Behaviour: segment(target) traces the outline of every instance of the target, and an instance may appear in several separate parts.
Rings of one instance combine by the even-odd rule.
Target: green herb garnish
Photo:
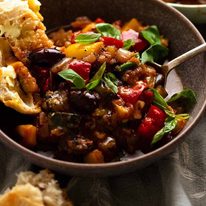
[[[141,34],[144,38],[145,39],[151,44],[149,45],[161,44],[160,35],[159,31],[157,27],[158,26],[152,25],[154,26],[151,26],[142,31],[141,30]]]
[[[118,39],[120,39],[121,35],[121,34],[120,30],[119,30],[112,25],[108,23],[98,23],[100,24],[96,24],[96,28],[99,33],[101,33],[102,36],[111,37]]]
[[[135,43],[132,39],[129,39],[125,41],[124,42],[123,48],[127,50],[129,50],[133,45],[134,47]]]
[[[182,120],[183,119],[187,120],[190,117],[189,114],[183,113],[185,114],[175,114],[173,111],[169,110],[169,106],[163,97],[159,94],[157,90],[153,89],[150,90],[152,90],[154,95],[154,99],[153,103],[159,107],[160,108],[164,110],[168,117],[167,118],[165,122],[165,124],[163,128],[157,132],[153,138],[152,143],[150,144],[154,144],[160,140],[166,134],[167,134],[173,130],[174,130],[177,125],[178,121]],[[172,102],[177,100],[183,97],[189,98],[190,104],[191,102],[190,106],[192,106],[192,104],[196,103],[196,99],[193,91],[189,89],[185,90],[183,90],[183,91],[172,96],[170,100],[168,101]]]
[[[136,66],[137,64],[133,62],[125,62],[127,63],[123,63],[122,65],[118,66],[117,65],[115,69],[120,72],[123,72],[132,67]]]
[[[168,103],[174,103],[174,102],[182,104],[187,109],[191,108],[197,101],[196,98],[196,94],[190,89],[184,89],[184,90],[180,92],[173,95],[167,102]]]
[[[106,69],[106,62],[104,62],[96,73],[92,78],[88,84],[86,86],[87,89],[90,90],[94,89],[100,82]]]
[[[168,53],[168,48],[164,46],[159,44],[154,44],[156,45],[152,45],[146,50],[142,53],[141,58],[142,63],[151,62],[157,62],[166,57],[167,57]]]
[[[97,33],[89,32],[91,33],[85,33],[79,34],[77,37],[76,35],[75,42],[83,44],[88,44],[98,41],[101,36],[101,34]]]
[[[151,144],[155,144],[156,143],[160,140],[161,140],[164,135],[167,134],[173,130],[174,130],[177,124],[177,119],[175,118],[167,118],[165,122],[165,126],[154,135],[156,136],[154,136]]]
[[[151,62],[157,62],[161,60],[167,56],[168,54],[168,48],[163,45],[162,46],[160,34],[158,29],[157,26],[151,26],[145,29],[146,30],[141,31],[141,34],[145,40],[146,39],[150,44],[150,47],[142,53],[141,58],[142,63]]]
[[[85,87],[85,82],[83,78],[73,70],[71,69],[68,69],[64,70],[58,73],[59,77],[60,76],[64,79],[71,82],[72,83],[73,83],[76,88],[81,89]]]
[[[105,85],[109,88],[115,93],[119,92],[118,91],[118,86],[117,88],[118,84],[118,80],[114,74],[112,73],[106,73],[108,74],[104,75],[103,82],[104,80]]]

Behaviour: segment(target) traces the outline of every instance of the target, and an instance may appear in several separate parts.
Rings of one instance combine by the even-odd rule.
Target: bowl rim
[[[173,3],[165,3],[173,7],[178,8],[183,8],[188,9],[186,8],[191,9],[206,9],[206,4],[187,4]]]
[[[201,108],[196,115],[192,120],[191,124],[173,139],[173,140],[159,148],[146,154],[129,159],[125,161],[121,161],[105,163],[91,164],[85,163],[81,163],[69,162],[52,158],[36,152],[29,149],[25,147],[18,143],[1,130],[0,131],[0,140],[6,144],[7,146],[16,151],[21,153],[24,158],[26,155],[28,160],[33,160],[32,162],[37,164],[38,162],[42,161],[41,165],[46,162],[52,166],[53,168],[58,166],[58,168],[67,168],[69,173],[71,167],[73,171],[77,170],[78,174],[81,172],[88,174],[92,174],[96,171],[103,170],[103,173],[109,171],[110,175],[113,169],[119,169],[122,167],[126,167],[133,163],[137,163],[139,161],[145,161],[152,160],[155,155],[157,159],[163,156],[163,154],[166,154],[168,150],[173,148],[176,144],[182,141],[186,135],[190,130],[190,129],[194,127],[204,110],[206,106],[206,97],[204,101]],[[172,13],[177,17],[181,18],[182,21],[190,28],[194,31],[194,35],[196,35],[197,40],[200,44],[205,42],[202,36],[195,26],[182,14],[178,11],[172,7],[164,3],[159,1],[153,0],[161,7],[166,10]]]

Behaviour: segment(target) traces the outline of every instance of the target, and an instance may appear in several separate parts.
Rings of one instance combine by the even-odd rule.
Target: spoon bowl
[[[160,69],[164,77],[164,84],[166,84],[168,74],[174,69],[181,64],[190,59],[201,53],[206,51],[206,43],[204,43],[192,49],[177,57],[170,61],[165,63],[162,65],[159,64],[154,62],[155,63],[152,63],[154,66]]]

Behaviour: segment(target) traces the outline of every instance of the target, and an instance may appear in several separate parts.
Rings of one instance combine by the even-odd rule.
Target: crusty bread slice
[[[25,184],[27,185],[22,185],[13,187],[12,190],[9,191],[0,197],[0,206],[45,206],[43,202],[43,198],[40,190],[30,184]]]
[[[6,38],[15,55],[20,61],[25,62],[27,61],[27,57],[30,52],[43,48],[51,48],[54,44],[50,41],[45,32],[46,29],[42,22],[42,19],[38,11],[38,4],[35,8],[35,4],[40,3],[36,0],[0,0],[0,36]]]
[[[44,171],[40,171],[40,173],[36,174],[32,172],[28,171],[29,172],[23,172],[19,174],[16,186],[15,186],[10,190],[6,191],[3,195],[0,196],[0,206],[72,206],[72,204],[69,200],[69,199],[65,197],[64,193],[55,179],[53,174],[47,170],[42,170]]]

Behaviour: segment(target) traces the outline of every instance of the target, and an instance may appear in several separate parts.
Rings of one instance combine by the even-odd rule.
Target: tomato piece
[[[148,112],[146,116],[141,122],[137,130],[137,133],[140,138],[140,146],[142,151],[145,152],[149,151],[152,140],[155,134],[162,128],[163,128],[165,122],[166,116],[165,112],[158,107],[153,105],[151,105]]]
[[[147,86],[145,82],[139,81],[141,82],[138,82],[135,86],[131,88],[125,87],[119,87],[118,95],[127,103],[129,103],[134,105],[137,101],[144,90]]]
[[[149,117],[153,119],[153,123],[156,127],[157,131],[156,132],[164,126],[165,118],[166,120],[166,115],[164,111],[158,107],[153,105],[152,104],[147,114],[147,117]]]
[[[118,48],[122,48],[124,44],[122,40],[119,40],[115,38],[111,37],[102,37],[103,43],[107,46],[116,46]]]
[[[154,93],[150,90],[145,90],[142,94],[140,99],[144,101],[146,105],[150,105],[149,106],[151,105],[154,98]]]
[[[91,64],[90,63],[79,60],[73,60],[69,65],[68,67],[73,70],[77,73],[86,81],[88,81],[89,80],[89,76],[91,68]]]

